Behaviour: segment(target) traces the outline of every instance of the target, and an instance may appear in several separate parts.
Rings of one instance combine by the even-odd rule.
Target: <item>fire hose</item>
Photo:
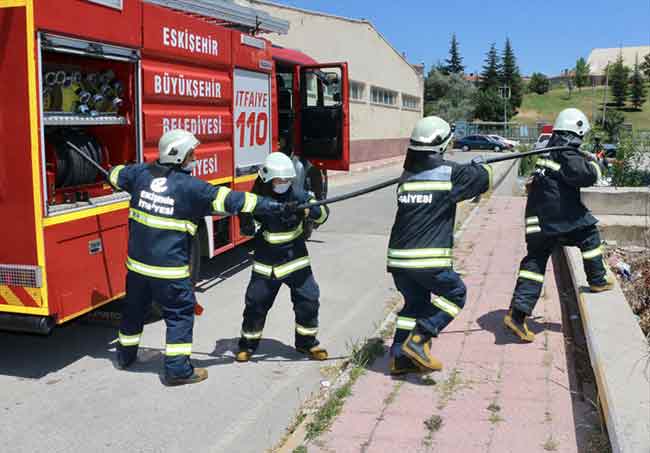
[[[341,195],[314,202],[301,204],[295,207],[296,211],[309,208],[323,205],[327,205],[361,196],[404,181],[404,178],[400,176],[374,185]],[[489,158],[480,157],[472,161],[482,164],[488,164],[523,158],[529,156],[549,153],[556,151],[560,151],[575,150],[575,148],[565,147],[549,147],[527,152],[511,154],[511,155]]]
[[[109,172],[101,166],[79,148],[73,144],[69,140],[65,143],[69,146],[89,163],[94,166],[97,170],[101,172],[106,179],[109,180]],[[195,315],[199,316],[203,313],[204,309],[202,305],[197,301],[194,307],[194,311]]]

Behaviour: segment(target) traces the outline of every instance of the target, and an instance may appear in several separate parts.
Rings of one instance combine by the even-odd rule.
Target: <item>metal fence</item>
[[[539,123],[532,125],[514,122],[505,123],[501,122],[490,123],[488,122],[468,122],[460,121],[456,123],[455,136],[461,138],[468,135],[485,134],[494,134],[502,136],[509,139],[516,140],[524,144],[532,144],[536,142],[541,132],[543,127],[546,123]]]

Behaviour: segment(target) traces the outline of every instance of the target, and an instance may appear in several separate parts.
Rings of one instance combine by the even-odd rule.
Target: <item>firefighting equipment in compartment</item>
[[[92,135],[80,129],[70,128],[59,128],[52,130],[46,130],[46,140],[47,146],[51,150],[48,154],[48,167],[51,163],[55,170],[55,188],[61,188],[91,184],[97,182],[98,169],[87,161],[70,147],[70,143],[82,150],[85,154],[101,167],[104,160],[104,150],[100,142]]]
[[[159,145],[163,156],[172,156],[172,165],[158,163],[115,166],[109,173],[109,181],[113,186],[130,194],[128,254],[126,264],[127,270],[127,297],[118,339],[118,363],[127,364],[135,360],[142,333],[145,312],[154,298],[161,306],[167,327],[165,355],[165,382],[171,385],[197,382],[196,373],[204,373],[194,369],[189,359],[192,349],[192,331],[196,301],[190,276],[189,264],[191,239],[197,232],[199,223],[214,212],[250,213],[277,218],[284,210],[281,203],[249,193],[232,191],[224,186],[217,187],[193,177],[176,164],[176,154],[187,155],[199,141],[176,133],[161,137]]]
[[[254,214],[254,221],[257,225],[254,242],[254,260],[251,278],[246,292],[239,351],[236,356],[237,361],[248,361],[258,346],[261,339],[267,315],[283,283],[290,288],[295,315],[295,348],[314,360],[325,360],[328,352],[320,346],[317,338],[319,301],[320,291],[312,273],[310,259],[302,233],[303,229],[305,212],[301,210],[291,216],[274,217]],[[274,193],[271,187],[273,177],[291,177],[290,168],[270,165],[279,162],[284,163],[283,159],[277,161],[271,158],[275,154],[282,155],[293,169],[291,162],[284,154],[274,153],[267,157],[265,164],[267,171],[263,173],[269,182],[261,184],[262,176],[257,180],[254,190],[287,205],[313,201],[310,195],[291,188],[282,194]],[[308,208],[306,215],[322,225],[327,219],[329,210],[322,206]]]
[[[276,178],[283,179],[292,179],[296,177],[296,172],[293,163],[289,157],[283,153],[277,152],[270,154],[267,156],[263,165],[258,171],[260,177],[265,184]]]
[[[104,113],[117,113],[124,103],[124,86],[116,77],[114,71],[108,70],[98,73],[91,73],[85,74],[80,71],[66,72],[62,70],[45,72],[43,79],[43,105],[44,111],[53,112],[72,113],[95,116]]]
[[[192,152],[200,143],[196,137],[190,132],[180,129],[176,129],[165,132],[159,141],[158,147],[159,151],[159,163],[164,164],[181,165],[185,160],[188,154]]]
[[[444,120],[436,116],[429,116],[421,119],[417,122],[412,132],[410,139],[409,150],[418,151],[444,153],[453,136],[453,128]]]

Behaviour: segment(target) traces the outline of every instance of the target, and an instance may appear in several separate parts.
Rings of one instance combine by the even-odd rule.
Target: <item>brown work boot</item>
[[[317,345],[308,349],[295,347],[297,351],[302,353],[308,355],[311,360],[323,361],[328,359],[328,354],[327,350],[319,345]]]
[[[166,377],[163,381],[166,386],[177,386],[198,383],[207,379],[208,375],[207,369],[203,368],[194,368],[194,372],[191,376],[184,378],[170,378]]]
[[[431,355],[431,345],[430,338],[426,337],[421,333],[417,330],[412,331],[402,347],[402,351],[415,362],[420,366],[429,370],[438,371],[442,370],[443,364],[437,359]]]
[[[614,286],[614,279],[612,275],[608,273],[605,278],[606,282],[602,285],[594,285],[590,284],[590,288],[591,292],[596,293],[603,292],[611,290]]]
[[[513,316],[513,309],[509,309],[508,313],[504,318],[504,325],[524,342],[533,342],[536,336],[529,330],[526,322],[525,315],[519,318],[517,316]]]
[[[240,349],[237,353],[234,359],[238,362],[248,362],[250,359],[252,355],[252,351],[251,351],[247,349]]]
[[[406,374],[411,373],[424,373],[428,371],[422,368],[412,360],[408,357],[404,356],[399,356],[397,357],[392,357],[390,360],[390,374],[394,376]]]

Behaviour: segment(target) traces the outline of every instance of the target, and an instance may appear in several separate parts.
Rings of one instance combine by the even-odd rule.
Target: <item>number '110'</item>
[[[245,147],[246,132],[248,131],[248,138],[249,136],[248,146],[255,146],[256,143],[259,147],[266,143],[268,132],[268,116],[266,112],[251,112],[246,119],[246,112],[241,112],[236,121],[236,125],[239,130],[239,147]]]

